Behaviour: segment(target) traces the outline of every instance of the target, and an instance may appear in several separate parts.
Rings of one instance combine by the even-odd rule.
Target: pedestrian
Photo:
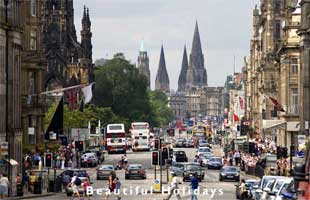
[[[63,183],[64,188],[68,185],[70,181],[70,177],[69,174],[65,173],[64,173],[62,181]]]
[[[73,192],[72,196],[75,197],[75,196],[79,198],[80,198],[79,187],[80,187],[82,183],[80,178],[79,178],[77,173],[75,172],[73,175],[72,179],[71,180],[67,186],[67,188],[71,187]]]
[[[236,167],[238,164],[239,166],[240,155],[239,151],[235,151],[234,155],[233,155],[235,162]]]
[[[22,182],[24,189],[24,191],[29,191],[29,177],[27,172],[25,170],[22,177]]]
[[[61,159],[61,169],[64,170],[65,168],[65,156],[63,155]]]
[[[121,199],[120,194],[120,189],[121,183],[118,177],[116,177],[113,182],[114,182],[115,188],[114,193],[116,196],[118,200],[120,200]]]
[[[172,196],[174,194],[175,194],[178,200],[182,199],[181,198],[179,193],[178,186],[179,182],[178,181],[175,173],[171,173],[172,177],[172,180],[170,186],[170,190],[168,198],[165,200],[169,200]]]
[[[88,197],[89,200],[90,198],[91,197],[87,195],[87,187],[91,186],[90,185],[89,181],[90,180],[86,179],[84,180],[82,186],[83,184],[84,194],[83,192],[83,197]]]
[[[37,178],[36,177],[35,173],[33,172],[31,172],[30,175],[29,180],[29,184],[30,192],[33,192],[34,190],[34,184]]]
[[[114,191],[115,187],[114,179],[116,178],[116,174],[115,171],[113,171],[110,173],[109,180],[109,190],[107,193],[106,191],[105,198],[103,199],[108,200],[109,197],[112,192]]]
[[[196,192],[199,188],[198,189],[199,185],[199,183],[196,172],[193,176],[193,174],[190,174],[191,184],[190,183],[191,189],[191,200],[198,200],[196,193]]]
[[[6,174],[4,172],[1,176],[0,181],[0,195],[1,199],[3,199],[7,197],[8,196],[9,186],[9,181]]]
[[[126,154],[124,154],[124,168],[126,168],[128,163],[128,159]]]

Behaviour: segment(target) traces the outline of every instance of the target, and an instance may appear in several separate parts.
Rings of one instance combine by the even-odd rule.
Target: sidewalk
[[[23,195],[25,196],[11,197],[5,199],[12,200],[26,199],[30,199],[37,198],[46,197],[56,195],[56,193],[46,193],[38,194],[26,193],[28,194]]]

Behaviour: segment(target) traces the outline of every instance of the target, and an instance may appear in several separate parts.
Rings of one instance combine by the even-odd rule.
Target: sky
[[[151,79],[151,88],[154,88],[155,79],[159,62],[160,48],[163,43],[165,53],[166,65],[169,76],[171,89],[176,90],[181,67],[183,50],[185,44],[189,55],[193,38],[195,23],[197,19],[198,22],[201,40],[205,61],[205,66],[208,76],[208,86],[223,86],[225,81],[226,76],[233,73],[234,59],[237,72],[242,70],[244,56],[249,56],[250,41],[252,33],[252,11],[259,0],[74,0],[75,16],[75,25],[79,36],[84,5],[89,7],[92,26],[93,60],[101,58],[111,58],[115,53],[122,52],[132,63],[136,63],[141,41],[144,40],[144,46],[148,53],[150,61]]]

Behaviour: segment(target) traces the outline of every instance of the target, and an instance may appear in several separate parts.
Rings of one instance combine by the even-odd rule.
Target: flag
[[[84,104],[88,104],[91,100],[93,95],[92,94],[92,85],[95,83],[92,83],[87,86],[82,88],[83,95],[84,97]]]
[[[240,120],[239,119],[238,115],[234,114],[233,115],[233,119],[235,122]]]
[[[277,111],[285,112],[284,108],[283,107],[278,101],[278,100],[271,97],[268,98],[273,102],[271,103],[273,103],[276,110]]]
[[[75,109],[76,104],[77,100],[77,94],[75,89],[72,89],[68,90],[68,98],[69,108],[71,111]]]
[[[58,139],[59,135],[61,135],[63,132],[63,112],[64,98],[62,95],[61,99],[58,104],[55,112],[52,118],[51,122],[50,122],[45,134],[45,139],[48,140],[50,139],[50,137],[49,133],[52,132],[56,133],[56,139]]]

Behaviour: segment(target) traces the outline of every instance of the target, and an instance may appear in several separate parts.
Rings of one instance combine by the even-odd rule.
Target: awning
[[[269,130],[281,128],[281,127],[284,128],[286,123],[288,123],[284,120],[263,120],[263,127],[261,127],[265,130]]]

